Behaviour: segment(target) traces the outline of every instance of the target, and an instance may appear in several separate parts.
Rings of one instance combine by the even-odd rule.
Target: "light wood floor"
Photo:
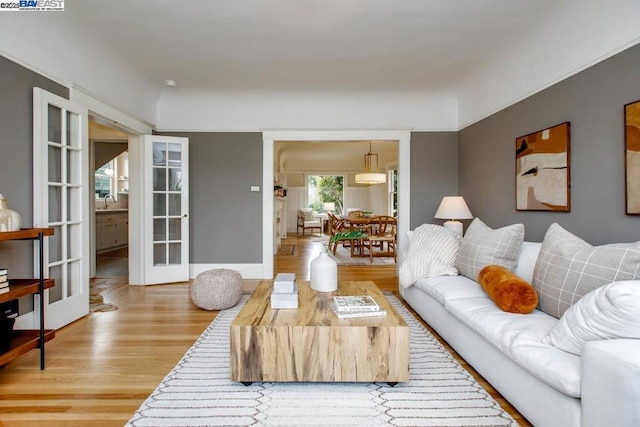
[[[122,426],[179,360],[215,317],[217,313],[200,310],[190,302],[187,283],[143,287],[129,286],[125,279],[99,279],[112,287],[103,293],[105,302],[116,304],[120,309],[110,312],[93,313],[58,331],[55,339],[47,344],[46,370],[39,371],[39,351],[33,351],[0,368],[0,426]],[[292,236],[284,243],[297,245],[297,254],[293,256],[276,256],[275,263],[276,271],[295,272],[299,279],[309,279],[309,263],[322,249],[322,244],[309,238],[299,238]],[[384,290],[397,291],[397,281],[394,266],[344,266],[339,268],[339,279],[373,280]],[[492,388],[460,358],[456,357],[521,425],[530,425]],[[258,281],[246,281],[245,286],[252,289]]]

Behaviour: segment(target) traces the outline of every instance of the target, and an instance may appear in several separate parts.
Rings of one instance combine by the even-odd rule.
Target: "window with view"
[[[335,208],[334,213],[341,213],[343,206],[343,176],[329,175],[310,175],[308,178],[308,207],[317,212],[323,212],[324,203],[334,203]]]
[[[389,170],[388,184],[389,182],[389,212],[391,216],[397,217],[398,211],[398,172],[396,168],[393,168]]]

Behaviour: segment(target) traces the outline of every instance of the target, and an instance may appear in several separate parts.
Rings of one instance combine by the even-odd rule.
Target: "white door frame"
[[[410,130],[377,130],[325,131],[301,130],[297,131],[263,131],[263,138],[263,268],[262,277],[266,279],[273,278],[274,271],[273,244],[273,214],[274,204],[272,188],[274,184],[274,141],[359,141],[382,140],[397,140],[399,144],[398,165],[398,177],[399,181],[398,196],[398,238],[399,254],[403,254],[407,243],[405,237],[410,225],[410,144],[411,134]]]
[[[151,134],[153,130],[151,124],[140,120],[123,111],[92,93],[76,85],[70,85],[70,100],[81,103],[88,108],[90,116],[97,117],[130,135],[138,135]],[[137,197],[142,200],[143,196],[140,192],[136,193],[130,190],[129,199],[129,236],[136,236],[136,231],[142,228],[142,222],[141,201],[137,203],[131,199]],[[88,236],[85,236],[85,241],[90,241],[90,258],[95,254],[95,197],[89,197],[89,229]],[[129,283],[135,283],[140,273],[139,269],[141,264],[140,259],[143,254],[138,251],[129,251]],[[129,137],[129,151],[137,151],[142,139]],[[129,168],[135,172],[143,169],[142,159],[138,157],[139,163],[133,163],[130,157]],[[135,180],[139,179],[139,174],[132,173],[130,177],[130,187],[139,188],[140,184]],[[95,275],[95,259],[90,273]],[[93,196],[93,188],[90,188],[91,194]],[[91,166],[87,164],[87,169]]]

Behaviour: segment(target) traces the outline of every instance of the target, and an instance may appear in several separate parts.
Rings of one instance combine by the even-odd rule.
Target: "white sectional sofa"
[[[598,426],[603,427],[640,426],[640,339],[610,339],[586,342],[580,357],[543,342],[543,338],[560,320],[536,309],[531,314],[513,314],[500,310],[477,282],[461,275],[422,278],[409,287],[400,286],[400,293],[407,303],[445,340],[488,381],[525,417],[536,426]],[[524,242],[519,249],[515,274],[531,283],[541,243]]]

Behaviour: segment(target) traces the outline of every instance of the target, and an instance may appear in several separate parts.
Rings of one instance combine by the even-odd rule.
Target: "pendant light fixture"
[[[364,173],[356,174],[355,181],[360,184],[380,184],[386,182],[386,175],[383,173],[378,173],[378,154],[372,153],[372,143],[370,142],[369,152],[364,156],[365,162]]]

